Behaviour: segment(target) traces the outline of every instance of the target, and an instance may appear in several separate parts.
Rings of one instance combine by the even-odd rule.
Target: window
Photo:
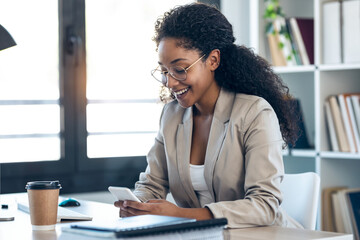
[[[146,166],[145,155],[153,143],[162,106],[158,99],[159,85],[152,79],[150,72],[157,64],[157,56],[152,38],[157,17],[176,5],[192,2],[191,0],[139,0],[135,1],[117,0],[90,1],[82,0],[18,0],[4,1],[0,0],[0,22],[12,35],[18,45],[0,52],[0,162],[2,169],[1,179],[2,193],[24,191],[25,181],[47,179],[58,179],[62,182],[63,192],[103,190],[109,185],[115,184],[132,187],[139,174]]]
[[[31,1],[17,0],[0,2],[0,22],[13,35],[18,46],[2,51],[0,55],[0,129],[0,162],[16,162],[50,160],[57,160],[61,159],[60,126],[59,83],[59,64],[58,41],[59,37],[58,30],[59,23],[58,19],[58,6],[56,1],[38,0]],[[41,5],[46,11],[34,9],[35,5]]]
[[[154,25],[156,18],[176,4],[185,4],[193,1],[187,0],[167,1],[169,0],[151,1],[146,0],[130,1],[109,0],[101,1],[94,1],[90,0],[85,2],[86,30],[86,60],[87,66],[86,70],[87,82],[87,130],[88,134],[87,141],[87,156],[91,158],[108,157],[145,155],[153,143],[158,127],[158,121],[163,105],[159,103],[158,96],[160,87],[151,77],[150,70],[157,66],[157,56],[155,50],[155,44],[151,40],[154,34]],[[129,11],[129,9],[136,9],[136,11]]]
[[[90,1],[85,1],[85,37],[86,41],[84,45],[86,56],[86,98],[81,107],[86,113],[86,118],[78,125],[83,127],[80,134],[87,140],[82,144],[86,147],[81,148],[79,166],[83,170],[105,169],[110,170],[115,166],[118,168],[139,163],[139,156],[145,156],[154,142],[159,123],[159,119],[163,105],[159,101],[160,85],[151,78],[150,71],[157,66],[157,56],[155,43],[151,40],[154,34],[154,24],[159,16],[174,6],[194,2],[190,0],[176,0],[170,1],[166,0],[152,1],[145,0],[131,1],[108,0],[102,1]]]

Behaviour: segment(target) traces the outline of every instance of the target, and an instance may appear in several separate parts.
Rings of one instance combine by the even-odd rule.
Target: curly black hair
[[[229,91],[259,96],[268,101],[276,113],[278,118],[283,139],[286,144],[294,145],[299,133],[296,111],[294,111],[294,105],[289,103],[292,98],[289,93],[289,89],[283,82],[279,76],[275,74],[266,60],[256,54],[250,49],[244,46],[239,46],[234,44],[235,38],[233,34],[232,26],[226,18],[219,10],[212,6],[201,3],[193,3],[188,5],[178,6],[167,12],[161,17],[157,19],[155,26],[155,35],[153,39],[156,43],[157,47],[162,39],[169,37],[178,39],[178,45],[186,49],[199,51],[199,55],[208,55],[213,49],[219,49],[221,54],[220,64],[215,73],[215,80],[219,86]]]

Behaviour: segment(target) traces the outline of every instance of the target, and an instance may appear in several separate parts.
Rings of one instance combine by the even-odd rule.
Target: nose
[[[177,84],[178,84],[178,80],[177,80],[173,77],[172,76],[169,72],[166,76],[167,81],[166,83],[166,87],[171,88]]]

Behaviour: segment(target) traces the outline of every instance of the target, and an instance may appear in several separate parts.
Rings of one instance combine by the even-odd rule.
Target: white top
[[[197,196],[201,206],[204,207],[205,205],[213,202],[212,198],[205,181],[204,172],[204,165],[194,165],[190,164],[190,175],[193,187]]]

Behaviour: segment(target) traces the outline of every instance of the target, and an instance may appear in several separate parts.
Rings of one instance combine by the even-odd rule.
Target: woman
[[[156,21],[154,42],[156,42],[159,56],[159,66],[152,72],[153,76],[169,90],[174,101],[165,104],[160,120],[160,128],[154,144],[147,157],[148,167],[136,184],[134,193],[143,202],[123,201],[115,202],[115,206],[120,207],[120,217],[148,214],[167,215],[203,219],[227,217],[229,227],[249,227],[263,225],[276,225],[294,227],[301,227],[280,208],[282,197],[279,186],[284,174],[282,155],[282,143],[294,143],[297,130],[290,113],[292,112],[286,100],[289,96],[288,89],[271,69],[267,62],[243,46],[236,46],[231,24],[227,20],[218,10],[208,5],[196,3],[175,8]],[[164,200],[170,190],[177,205]]]

